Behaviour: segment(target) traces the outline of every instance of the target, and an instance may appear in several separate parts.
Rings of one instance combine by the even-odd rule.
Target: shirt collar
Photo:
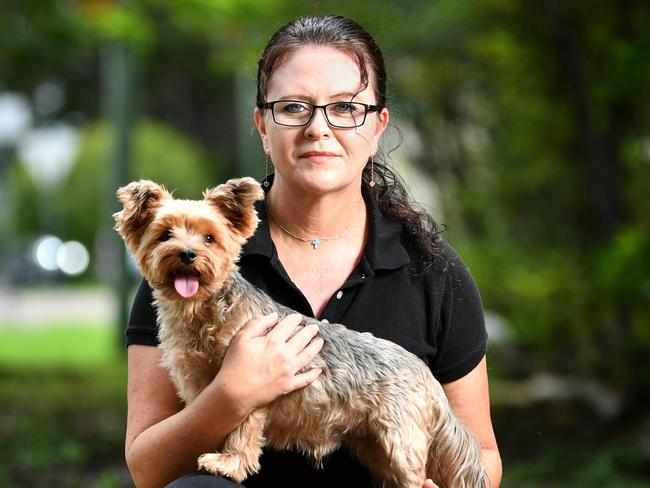
[[[259,223],[255,232],[247,241],[242,248],[242,256],[252,255],[256,254],[265,256],[271,258],[275,253],[274,245],[270,236],[270,232],[266,210],[265,200],[261,201],[257,201],[254,206],[259,219]]]
[[[410,263],[411,258],[401,242],[402,232],[402,227],[400,223],[388,219],[381,213],[377,201],[371,194],[369,190],[364,189],[363,196],[367,207],[370,224],[368,240],[364,252],[364,256],[370,266],[374,271],[382,269],[396,269]],[[254,206],[260,221],[255,233],[245,244],[242,249],[242,256],[255,255],[261,255],[271,259],[276,253],[270,234],[268,219],[266,211],[265,201],[257,201]]]

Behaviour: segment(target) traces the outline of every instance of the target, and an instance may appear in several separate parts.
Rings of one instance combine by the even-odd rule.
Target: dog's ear
[[[260,185],[255,179],[248,177],[232,179],[223,184],[211,189],[205,191],[203,195],[205,200],[208,201],[217,208],[219,212],[225,216],[229,225],[234,233],[239,235],[241,238],[246,239],[252,235],[257,227],[258,221],[257,215],[254,208],[254,202],[263,198],[264,193]]]
[[[117,194],[118,199],[123,205],[123,210],[114,214],[115,228],[125,241],[127,247],[131,253],[135,252],[146,229],[153,219],[156,210],[163,200],[172,198],[168,191],[162,186],[148,180],[141,180],[127,185],[118,189]]]

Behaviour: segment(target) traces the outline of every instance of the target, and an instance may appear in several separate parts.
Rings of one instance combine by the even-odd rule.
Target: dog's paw
[[[246,471],[242,464],[241,459],[239,456],[229,453],[208,453],[201,455],[198,459],[198,463],[199,469],[206,471],[213,474],[227,477],[239,483],[246,478]]]

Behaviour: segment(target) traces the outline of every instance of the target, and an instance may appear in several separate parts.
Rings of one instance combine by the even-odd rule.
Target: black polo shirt
[[[406,243],[401,225],[384,217],[374,199],[365,197],[369,212],[370,232],[361,260],[344,284],[330,299],[321,316],[321,321],[341,323],[352,329],[365,332],[393,341],[423,359],[440,382],[445,383],[460,378],[472,370],[485,355],[487,339],[480,296],[474,281],[461,259],[445,241],[439,239],[440,254],[426,271],[417,274],[410,265],[414,254]],[[266,449],[262,459],[262,471],[243,483],[248,487],[368,487],[373,486],[366,470],[342,449],[325,459],[324,470],[315,470],[302,455],[291,452],[278,452]],[[314,316],[309,303],[290,278],[280,262],[270,234],[264,203],[259,201],[256,207],[261,221],[256,231],[243,248],[239,263],[241,273],[248,281],[262,289],[278,302],[308,316]],[[136,295],[126,331],[127,344],[157,345],[157,328],[150,286],[143,280]]]

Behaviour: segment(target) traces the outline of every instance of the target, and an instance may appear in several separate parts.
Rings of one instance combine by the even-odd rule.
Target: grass
[[[53,322],[48,324],[35,327],[27,327],[15,324],[0,324],[0,366],[12,368],[31,367],[66,367],[70,368],[95,367],[105,365],[119,355],[118,345],[119,333],[107,324],[79,322],[75,323],[68,323]]]
[[[51,323],[36,327],[28,327],[6,324],[0,326],[0,437],[3,441],[0,445],[0,486],[31,487],[52,486],[113,488],[131,486],[123,461],[123,440],[126,414],[125,395],[126,371],[125,356],[119,349],[117,332],[104,324],[75,323],[71,324]]]

